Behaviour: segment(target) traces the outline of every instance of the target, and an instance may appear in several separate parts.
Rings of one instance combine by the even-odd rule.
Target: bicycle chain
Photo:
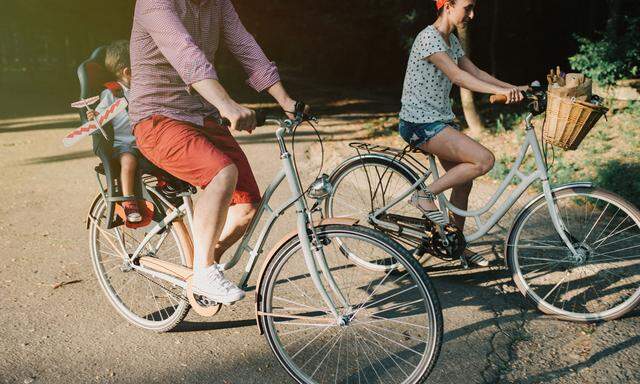
[[[182,295],[179,294],[165,287],[159,283],[153,280],[144,274],[139,272],[136,270],[134,270],[137,274],[143,277],[154,284],[158,286],[163,290],[167,292],[176,298],[180,300],[183,300],[188,302],[188,298],[186,296]]]

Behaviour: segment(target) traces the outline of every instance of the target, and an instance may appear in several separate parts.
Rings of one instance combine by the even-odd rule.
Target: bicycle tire
[[[596,283],[608,283],[610,288],[620,284],[620,278],[624,277],[618,269],[615,273],[619,276],[615,281],[606,277],[610,272],[602,268],[602,264],[627,263],[626,271],[633,259],[619,259],[631,261],[614,261],[612,257],[600,255],[596,250],[612,240],[595,240],[595,246],[589,244],[588,238],[595,232],[605,232],[607,228],[602,229],[596,228],[597,220],[593,225],[588,224],[585,228],[591,228],[582,242],[586,258],[573,261],[574,265],[560,257],[556,258],[550,251],[566,245],[560,243],[558,234],[555,240],[548,235],[542,240],[521,239],[525,227],[529,221],[535,222],[535,214],[546,215],[537,220],[546,222],[546,228],[554,228],[549,225],[550,219],[545,219],[548,209],[546,199],[541,198],[523,210],[515,220],[506,239],[505,256],[515,284],[524,296],[543,312],[561,319],[578,322],[588,322],[605,321],[617,319],[632,311],[640,302],[640,254],[637,264],[632,265],[634,271],[638,271],[638,277],[631,277],[634,281],[628,291],[633,291],[633,283],[638,288],[623,302],[605,310],[592,312],[575,312],[575,308],[583,307],[587,310],[587,305],[593,307],[597,304],[602,304],[607,301],[601,298],[590,300],[596,303],[574,303],[574,311],[564,310],[565,305],[577,297],[570,296],[569,290],[571,281],[566,282],[565,294],[571,300],[564,300],[561,308],[547,301],[550,296],[559,296],[559,293],[542,291],[544,281],[541,281],[538,291],[533,287],[533,279],[543,279],[544,275],[537,276],[533,273],[523,271],[524,267],[535,268],[541,267],[544,273],[547,266],[551,266],[550,274],[557,273],[556,269],[566,267],[565,275],[576,274],[580,267],[586,271],[580,276],[591,277],[586,274],[591,273]],[[605,214],[608,207],[612,206],[628,215],[635,222],[636,232],[627,234],[640,239],[640,211],[633,205],[614,193],[593,187],[573,187],[553,194],[558,205],[563,200],[574,197],[577,202],[578,197],[585,200],[589,198],[601,203],[588,203],[594,208],[588,218],[586,214],[589,210],[587,203],[576,205],[585,210],[585,223],[593,217],[599,219]],[[533,248],[531,257],[529,254],[519,255],[517,247]],[[563,219],[571,232],[579,224],[573,224],[576,220],[571,221]],[[600,215],[594,213],[598,205],[602,206],[605,202],[607,205]],[[597,288],[589,287],[582,294],[586,301],[589,288],[597,293]],[[590,260],[599,266],[590,269],[586,261]],[[614,287],[603,291],[610,295],[616,292]],[[579,280],[574,290],[579,288],[580,284],[587,285]],[[618,245],[625,240],[624,238],[615,240]],[[613,256],[618,251],[614,249],[608,253]],[[549,248],[543,256],[539,256],[545,248]],[[532,263],[526,264],[525,259],[533,259]],[[640,247],[640,245],[631,245],[629,249]],[[556,290],[561,291],[563,285],[559,285]],[[517,245],[526,241],[532,244]],[[615,219],[615,215],[609,220],[609,224]],[[577,243],[573,246],[579,247],[581,243]],[[528,282],[526,274],[531,276]],[[612,297],[609,301],[615,301]],[[561,215],[563,210],[560,206]],[[603,220],[603,224],[608,220]],[[614,223],[611,228],[615,227]]]
[[[354,239],[364,242],[392,255],[406,270],[405,274],[410,276],[419,288],[419,296],[420,303],[425,303],[425,318],[428,322],[429,336],[425,338],[425,353],[416,366],[415,370],[408,374],[406,379],[401,381],[407,383],[420,383],[425,381],[433,369],[439,355],[442,342],[442,313],[437,295],[429,278],[417,261],[399,244],[381,232],[368,228],[360,226],[329,225],[322,227],[316,228],[319,239],[325,244],[325,248],[330,246],[332,239],[340,238],[345,242],[349,242]],[[300,250],[300,242],[298,237],[294,237],[278,249],[266,267],[262,282],[259,288],[258,297],[259,311],[263,312],[276,311],[274,304],[274,296],[276,301],[288,300],[277,295],[279,291],[278,285],[285,284],[285,278],[281,276],[289,265],[292,272],[299,274],[300,268],[296,266],[294,258],[296,252]],[[281,337],[285,337],[285,333],[280,332],[275,323],[280,325],[287,322],[281,322],[273,320],[279,316],[270,316],[260,315],[259,319],[267,341],[272,350],[287,373],[297,381],[302,383],[323,382],[313,378],[320,366],[318,366],[313,374],[304,371],[304,365],[300,368],[300,363],[295,362],[296,355],[292,359],[281,342]],[[355,330],[350,331],[355,335],[360,335],[354,337],[356,348],[362,337],[357,330],[359,324],[366,328],[366,322],[360,324],[359,314],[362,308],[366,308],[365,312],[371,309],[367,306],[369,297],[357,308],[348,307],[350,311],[355,311],[350,324],[343,327],[348,341],[349,325],[353,325]],[[358,370],[351,373],[349,366],[349,352],[346,352],[346,368],[340,367],[340,353],[342,346],[341,340],[334,377],[330,382],[343,382],[343,377],[339,374],[344,370],[346,374],[360,375],[364,371],[359,369],[360,365],[356,359]],[[336,273],[335,277],[337,282],[343,282],[345,287],[348,284],[356,284],[354,280],[340,279],[340,272],[347,274],[349,270],[345,267],[339,267],[343,264],[333,264],[332,273]],[[397,340],[389,339],[392,346],[397,346],[397,344],[410,339],[414,333],[400,333],[402,337]],[[392,354],[394,349],[390,346],[388,351],[383,352],[388,355],[388,359],[384,359],[388,364],[391,359],[401,370],[401,365],[398,364],[399,360]],[[293,284],[299,288],[304,285],[308,273],[301,276],[296,276]],[[377,319],[372,313],[370,317],[382,322],[389,321],[393,324],[395,319],[401,326],[405,324],[396,317],[384,318],[384,320]],[[384,364],[378,359],[379,366],[371,363],[372,371],[367,371],[370,376],[373,371],[377,373],[381,365],[384,369]],[[383,338],[377,336],[373,333],[366,333],[376,340],[371,344],[370,349]],[[341,260],[337,263],[349,263],[348,259],[337,254],[332,260]],[[402,305],[376,312],[377,313],[387,312],[393,309],[406,308]],[[381,299],[377,299],[378,303],[385,303],[391,296]],[[356,272],[352,270],[352,276],[361,276],[362,271]],[[315,361],[313,357],[309,359],[305,357],[300,361]],[[420,322],[412,328],[418,334],[417,327],[421,326]],[[323,372],[323,379],[329,370],[324,367]],[[360,348],[364,349],[363,345],[367,345],[366,341],[361,341]],[[338,342],[334,340],[334,346],[327,352],[327,356]],[[365,268],[364,273],[376,273]],[[349,290],[347,294],[350,298],[353,291]],[[411,315],[406,318],[417,317],[422,315]],[[283,287],[283,291],[290,292],[292,291]],[[406,290],[402,297],[408,297]],[[321,317],[313,317],[319,322]],[[378,343],[378,351],[383,349]],[[378,287],[386,280],[382,279]],[[378,291],[377,298],[382,295]],[[355,268],[361,267],[354,263]],[[391,270],[386,274],[391,276]],[[310,308],[314,306],[303,304]],[[372,382],[370,377],[366,382]],[[376,293],[377,287],[371,294]],[[326,358],[320,362],[322,365]],[[368,293],[368,288],[363,291]],[[400,295],[396,292],[396,298]],[[421,307],[417,303],[415,307]],[[284,324],[290,326],[295,324]],[[330,371],[333,372],[333,365]],[[367,288],[372,287],[368,284]],[[397,335],[393,336],[397,339]]]
[[[181,323],[188,313],[190,307],[187,300],[175,297],[168,301],[177,303],[170,308],[158,306],[156,292],[163,292],[163,288],[159,287],[160,283],[156,282],[152,278],[132,270],[123,273],[131,274],[130,278],[119,295],[110,278],[106,273],[111,272],[106,270],[99,251],[102,246],[111,246],[102,242],[99,237],[102,232],[96,227],[106,219],[106,202],[101,197],[93,208],[91,214],[93,218],[89,225],[89,238],[91,258],[94,271],[100,286],[115,310],[128,321],[138,327],[158,333],[168,332]],[[161,317],[163,310],[167,317],[157,321],[158,316],[155,311],[143,317],[133,311],[134,299],[128,300],[121,297],[125,290],[131,292],[131,287],[126,287],[133,279],[137,282],[144,282],[145,291],[150,290]],[[176,230],[170,223],[165,230],[167,237],[172,239],[179,254],[180,263],[186,265],[186,255],[179,237],[181,232]],[[118,270],[117,265],[108,267],[112,270]],[[165,292],[168,297],[172,295],[169,291]],[[115,260],[114,263],[120,260]]]

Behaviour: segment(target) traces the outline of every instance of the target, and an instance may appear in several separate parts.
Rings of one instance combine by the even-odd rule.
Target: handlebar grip
[[[492,95],[490,98],[490,103],[492,104],[496,104],[496,103],[500,104],[504,104],[508,101],[508,97],[505,95]]]
[[[255,110],[256,123],[256,127],[260,127],[265,125],[267,117],[266,111],[262,110]],[[220,125],[222,125],[226,127],[230,127],[231,123],[227,118],[221,117],[220,116],[219,121]]]

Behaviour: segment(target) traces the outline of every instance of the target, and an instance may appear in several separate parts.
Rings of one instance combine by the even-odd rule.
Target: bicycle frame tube
[[[296,205],[298,234],[305,261],[314,285],[337,320],[339,314],[334,303],[321,280],[318,265],[330,287],[345,307],[349,306],[347,300],[338,287],[330,271],[325,259],[321,244],[311,244],[308,231],[314,231],[313,225],[309,225],[311,219],[302,188],[290,155],[286,149],[284,141],[285,128],[279,128],[276,133],[281,152],[282,168],[267,189],[257,211],[232,259],[228,263],[221,264],[222,270],[229,270],[236,265],[245,251],[249,251],[249,258],[244,272],[238,285],[242,288],[246,288],[248,280],[257,262],[257,258],[263,251],[263,247],[269,234],[278,218],[291,206]],[[154,226],[141,242],[131,258],[133,268],[140,271],[168,281],[180,287],[186,284],[171,276],[136,265],[132,262],[141,257],[141,252],[153,237],[175,219],[184,215],[188,216],[189,226],[192,230],[192,205],[190,196],[185,196],[183,204],[178,208],[173,210],[159,223]],[[275,211],[268,203],[277,189],[286,178],[293,196]],[[270,212],[270,217],[262,229],[253,249],[249,246],[249,242],[257,228],[261,218],[266,211]]]
[[[465,217],[473,217],[478,228],[476,232],[464,236],[468,242],[474,241],[487,234],[515,203],[520,197],[535,181],[540,180],[542,183],[544,195],[548,205],[553,224],[562,239],[574,255],[576,252],[566,234],[566,228],[558,212],[550,185],[545,161],[531,121],[533,117],[530,113],[526,119],[526,137],[519,154],[509,173],[501,183],[498,189],[484,206],[477,210],[463,210],[456,207],[441,193],[438,197],[440,206],[447,219],[449,210],[457,215]],[[440,178],[434,155],[429,155],[430,170],[412,186],[395,199],[385,206],[375,211],[372,215],[374,223],[386,227],[392,226],[377,218],[396,204],[407,197],[421,185],[432,173],[435,181]],[[499,199],[517,176],[521,181],[507,199],[491,216],[487,221],[483,222],[480,217],[494,207]],[[527,175],[519,170],[526,157],[530,147],[532,149],[537,170]]]

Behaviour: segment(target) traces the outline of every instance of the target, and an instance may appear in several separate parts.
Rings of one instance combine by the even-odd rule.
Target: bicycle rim
[[[372,230],[358,227],[342,227],[333,229],[320,230],[318,234],[324,245],[325,255],[332,274],[351,306],[346,308],[335,294],[329,290],[345,324],[339,325],[324,303],[312,282],[305,266],[300,245],[297,239],[281,248],[267,270],[267,278],[262,291],[262,309],[270,315],[260,317],[271,347],[286,370],[299,382],[330,383],[366,382],[371,383],[385,382],[416,383],[426,378],[434,365],[440,348],[442,329],[441,313],[437,299],[428,279],[418,264],[398,244],[395,248],[384,244],[392,240]],[[362,267],[341,255],[341,244],[349,244],[350,249],[368,253],[387,253],[386,258],[403,266],[404,272],[398,276],[392,270],[381,272]],[[321,276],[326,287],[326,279]]]
[[[508,241],[508,257],[515,281],[521,290],[539,306],[544,312],[575,321],[591,321],[615,319],[630,311],[640,300],[640,214],[637,209],[614,194],[591,188],[576,188],[555,194],[559,213],[579,255],[574,256],[562,241],[552,225],[546,200],[542,200],[528,209],[518,221]]]
[[[121,226],[111,229],[106,229],[106,205],[103,199],[95,208],[92,214],[95,219],[90,225],[90,249],[95,272],[102,288],[111,303],[122,316],[132,323],[145,329],[161,332],[169,331],[182,320],[189,309],[187,301],[182,298],[183,288],[173,286],[169,283],[149,276],[132,269],[128,263],[123,260],[121,251],[131,256],[146,234],[143,230],[134,230]],[[170,224],[163,233],[157,235],[147,244],[142,252],[142,256],[149,256],[181,265],[186,264],[186,257],[175,229]]]

